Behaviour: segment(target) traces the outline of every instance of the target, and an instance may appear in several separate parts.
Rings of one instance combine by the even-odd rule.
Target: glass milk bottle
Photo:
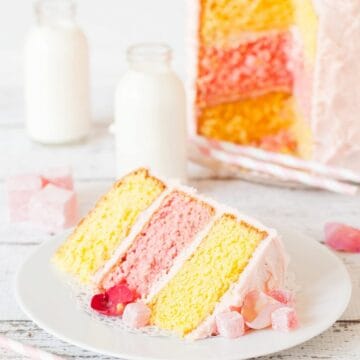
[[[35,5],[35,10],[37,23],[28,35],[25,50],[25,91],[26,113],[26,125],[28,133],[33,140],[47,144],[59,144],[77,141],[83,138],[88,134],[90,126],[90,116],[88,47],[85,35],[75,21],[75,5],[73,1],[67,0],[40,0]]]
[[[130,47],[127,52],[128,69],[118,84],[115,97],[115,122],[117,175],[120,176],[140,166],[148,167],[158,175],[185,180],[186,176],[186,152],[185,95],[182,83],[171,68],[171,50],[168,46],[159,44],[143,44]]]

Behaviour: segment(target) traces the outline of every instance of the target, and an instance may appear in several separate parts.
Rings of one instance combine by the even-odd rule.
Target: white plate
[[[347,272],[342,262],[324,246],[294,230],[282,231],[286,248],[291,258],[290,271],[294,272],[301,290],[297,298],[297,307],[301,324],[300,328],[289,333],[282,333],[269,330],[256,331],[236,340],[224,339],[219,337],[188,343],[176,339],[129,333],[117,328],[112,328],[87,315],[76,306],[75,300],[71,295],[71,290],[57,270],[53,268],[49,261],[56,248],[63,240],[63,236],[42,245],[24,264],[18,274],[16,285],[17,299],[24,312],[41,328],[63,340],[89,350],[103,354],[128,359],[176,359],[198,360],[205,359],[240,360],[281,351],[307,341],[330,327],[343,313],[349,301],[351,293],[351,283]]]

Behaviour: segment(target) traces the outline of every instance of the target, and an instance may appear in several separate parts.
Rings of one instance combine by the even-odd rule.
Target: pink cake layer
[[[271,91],[291,91],[293,81],[291,73],[287,67],[289,47],[291,38],[289,33],[277,33],[266,35],[244,42],[237,46],[229,48],[211,47],[202,46],[199,50],[199,64],[197,86],[197,100],[200,105],[207,105],[217,103],[224,101],[233,101],[243,98],[251,97]]]
[[[131,289],[136,291],[142,297],[147,295],[152,285],[172,267],[174,260],[183,249],[191,244],[197,233],[203,229],[209,222],[214,212],[210,206],[179,191],[173,191],[164,199],[161,205],[136,237],[125,255],[120,261],[104,278],[99,287],[107,289],[125,280]]]

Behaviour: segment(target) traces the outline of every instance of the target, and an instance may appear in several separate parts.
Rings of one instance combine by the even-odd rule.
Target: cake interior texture
[[[89,283],[95,273],[110,257],[122,241],[128,234],[139,215],[155,201],[165,188],[164,184],[156,178],[151,176],[147,169],[140,169],[131,173],[114,184],[111,190],[100,199],[94,208],[79,224],[73,233],[55,254],[53,260],[62,269],[67,272],[77,276],[79,280],[85,283]]]
[[[316,49],[317,18],[311,0],[199,0],[200,7],[199,22],[195,114],[197,121],[197,133],[205,137],[237,144],[262,148],[266,150],[290,154],[306,158],[311,157],[311,131],[309,123],[312,75]]]
[[[141,229],[126,252],[103,280],[101,287],[107,289],[115,285],[123,280],[142,297],[147,296],[153,284],[169,271],[173,265],[175,258],[188,246],[193,242],[195,237],[210,221],[214,213],[214,209],[209,205],[179,190],[174,190],[163,199],[161,204],[152,215],[148,222]]]
[[[216,305],[231,285],[238,280],[260,242],[267,236],[266,232],[259,230],[229,214],[225,214],[215,222],[194,253],[189,257],[181,268],[176,274],[156,295],[150,303],[151,313],[151,323],[163,329],[174,331],[181,336],[185,336],[193,330],[213,312]]]

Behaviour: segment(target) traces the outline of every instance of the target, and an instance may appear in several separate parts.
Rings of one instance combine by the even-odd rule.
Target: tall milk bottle
[[[143,44],[130,47],[127,53],[128,69],[121,79],[117,87],[115,99],[116,168],[118,177],[138,167],[144,166],[163,176],[182,180],[186,180],[186,141],[185,96],[183,85],[171,68],[171,50],[168,46],[159,44]]]
[[[33,140],[47,144],[59,144],[73,142],[80,140],[88,134],[90,126],[90,102],[88,49],[86,37],[75,21],[75,15],[76,11],[74,2],[70,0],[39,0],[35,5],[36,24],[28,35],[25,48],[25,92],[26,114],[26,126],[28,133]]]

